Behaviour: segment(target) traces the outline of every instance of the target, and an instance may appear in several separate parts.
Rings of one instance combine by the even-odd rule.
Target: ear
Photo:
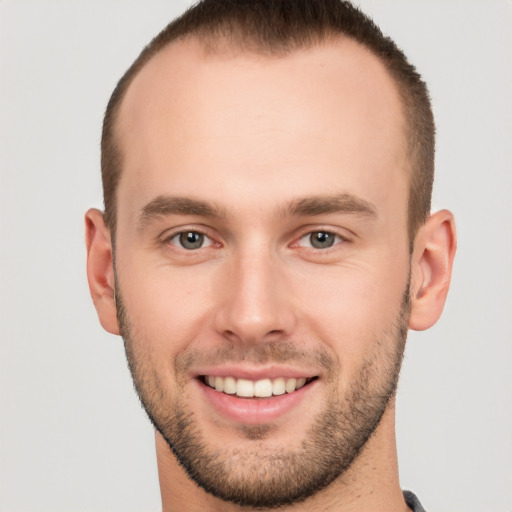
[[[456,249],[456,232],[453,214],[445,209],[431,215],[426,222],[419,230],[414,243],[411,286],[411,312],[409,320],[409,327],[414,330],[425,330],[435,324],[441,315],[447,295],[451,279],[452,267]]]
[[[112,246],[110,232],[105,223],[102,212],[96,209],[90,209],[85,216],[85,221],[87,257],[87,274],[91,296],[99,317],[100,322],[104,329],[113,334],[119,334],[115,301],[115,287]]]

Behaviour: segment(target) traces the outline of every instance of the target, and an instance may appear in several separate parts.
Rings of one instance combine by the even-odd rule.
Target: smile
[[[192,382],[196,383],[195,388],[199,392],[205,406],[204,414],[208,411],[216,417],[215,424],[221,418],[237,425],[266,424],[278,421],[285,421],[286,417],[295,417],[309,413],[312,408],[306,409],[301,405],[307,396],[311,401],[322,392],[323,386],[321,375],[315,374],[313,369],[302,369],[279,365],[255,368],[245,366],[225,365],[221,367],[204,368],[193,376]]]
[[[229,395],[235,395],[241,398],[267,398],[273,396],[278,396],[297,391],[313,380],[313,378],[308,378],[304,377],[298,378],[290,378],[280,377],[271,379],[266,378],[255,381],[241,378],[236,378],[229,376],[225,377],[208,375],[202,377],[203,382],[211,388],[219,392]]]

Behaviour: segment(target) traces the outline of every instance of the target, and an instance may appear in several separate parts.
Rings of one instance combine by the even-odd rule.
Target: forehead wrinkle
[[[158,196],[142,207],[138,219],[138,225],[142,228],[153,220],[159,218],[170,215],[197,216],[211,218],[226,218],[226,210],[215,204],[207,201],[195,199],[187,197],[175,196],[161,195]]]
[[[341,213],[354,214],[372,218],[377,218],[377,208],[371,202],[347,193],[332,195],[307,197],[294,200],[284,206],[280,213],[283,217],[311,216]]]

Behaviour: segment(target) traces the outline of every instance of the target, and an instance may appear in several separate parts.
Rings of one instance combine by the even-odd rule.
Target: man
[[[157,458],[164,511],[221,511],[276,508],[280,510],[371,511],[423,510],[415,495],[400,490],[394,433],[395,392],[408,328],[422,330],[434,325],[441,313],[448,289],[456,243],[453,216],[445,210],[430,215],[434,149],[434,127],[426,86],[398,48],[366,17],[347,2],[278,0],[206,0],[169,25],[142,53],[120,81],[106,109],[102,142],[102,171],[106,212],[91,209],[86,216],[89,284],[100,321],[107,331],[122,335],[136,390],[156,430]]]

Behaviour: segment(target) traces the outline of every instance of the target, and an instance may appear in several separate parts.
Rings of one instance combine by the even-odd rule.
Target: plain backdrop
[[[136,398],[126,366],[121,339],[103,332],[87,291],[82,215],[89,206],[102,207],[99,162],[100,128],[104,109],[115,83],[145,44],[190,2],[183,1],[0,0],[0,312],[0,511],[5,512],[158,512],[160,505],[152,430]],[[364,0],[359,3],[403,49],[428,82],[438,125],[437,170],[434,206],[450,208],[457,217],[459,244],[451,291],[442,320],[429,331],[410,335],[398,398],[397,433],[402,486],[416,491],[428,512],[510,512],[512,508],[512,139],[512,2],[505,0],[478,1],[464,0]]]

